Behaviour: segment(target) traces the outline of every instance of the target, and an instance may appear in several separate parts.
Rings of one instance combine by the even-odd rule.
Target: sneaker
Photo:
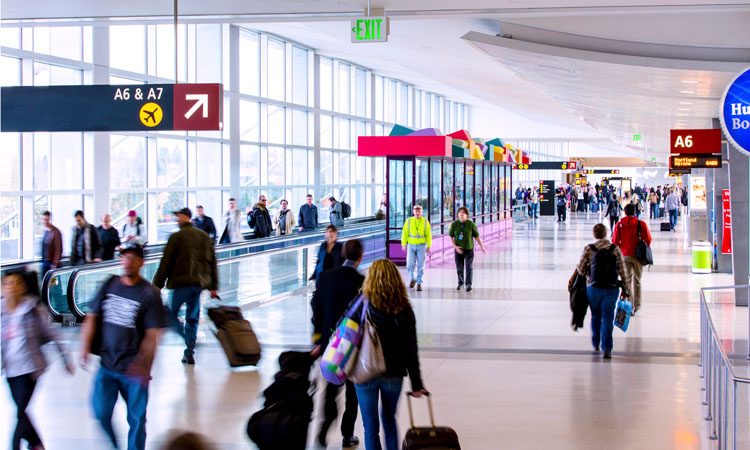
[[[181,362],[184,364],[190,365],[194,365],[195,364],[195,360],[193,355],[184,355]]]
[[[410,289],[415,287],[416,282],[415,280],[411,280],[409,284],[409,287]]]
[[[417,284],[416,287],[416,291],[422,291],[422,286],[421,284]]]
[[[349,448],[358,446],[360,443],[359,439],[355,436],[350,436],[352,437],[347,437],[343,438],[342,445],[343,448]]]
[[[611,359],[611,351],[605,351],[603,355],[603,359]]]
[[[472,287],[471,285],[467,285],[466,288],[466,292],[468,292],[472,291]]]

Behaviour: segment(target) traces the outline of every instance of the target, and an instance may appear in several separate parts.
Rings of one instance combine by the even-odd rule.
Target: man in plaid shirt
[[[630,296],[628,288],[629,280],[624,267],[623,256],[619,248],[611,243],[607,238],[607,227],[600,223],[594,226],[593,231],[595,242],[585,247],[577,267],[578,274],[587,278],[587,295],[592,314],[592,344],[596,352],[600,352],[600,344],[604,359],[610,359],[613,345],[612,333],[615,309],[620,289],[622,289],[621,297],[626,298]]]

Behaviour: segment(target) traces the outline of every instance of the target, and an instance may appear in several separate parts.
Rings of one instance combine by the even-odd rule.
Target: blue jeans
[[[538,218],[538,208],[539,204],[537,203],[531,203],[531,211],[530,216],[533,218]]]
[[[588,301],[591,309],[592,317],[591,321],[592,337],[592,345],[597,348],[601,343],[601,349],[606,352],[610,352],[613,347],[613,341],[612,336],[614,315],[616,304],[619,294],[619,288],[599,288],[592,286],[588,286],[587,291]]]
[[[119,448],[116,439],[112,423],[112,416],[115,405],[118,399],[118,394],[122,396],[127,405],[127,419],[129,426],[127,450],[144,450],[146,438],[146,413],[148,398],[148,383],[143,383],[138,379],[101,367],[95,378],[92,400],[94,413],[104,431],[110,439],[114,448]]]
[[[184,339],[186,346],[185,355],[193,356],[197,338],[197,333],[200,315],[200,295],[203,290],[201,286],[188,286],[174,289],[172,293],[169,318],[171,327]],[[186,305],[185,321],[184,325],[178,318],[178,314],[183,304]]]
[[[668,211],[671,228],[673,231],[676,227],[678,219],[678,209],[672,209]]]
[[[364,427],[365,436],[364,441],[366,450],[382,450],[380,438],[380,420],[382,422],[385,439],[385,450],[399,450],[398,434],[396,418],[396,411],[403,384],[403,378],[378,378],[367,383],[355,385]],[[379,400],[382,400],[382,409],[378,418]]]
[[[426,244],[407,244],[407,271],[410,277],[410,280],[416,280],[416,284],[422,284],[425,266],[426,250]],[[416,279],[414,275],[415,263],[417,272]]]

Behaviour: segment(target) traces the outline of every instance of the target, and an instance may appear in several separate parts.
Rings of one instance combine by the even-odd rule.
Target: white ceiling
[[[597,143],[585,145],[592,153],[638,155],[650,160],[653,151],[664,161],[669,127],[710,127],[723,89],[734,68],[730,60],[750,47],[750,1],[660,0],[461,0],[372,0],[372,6],[384,7],[392,19],[388,44],[350,44],[348,18],[361,13],[367,3],[363,0],[180,0],[180,12],[185,22],[234,22],[296,40],[330,56],[339,57],[473,105],[484,133],[516,138],[556,137]],[[6,25],[32,19],[66,18],[59,23],[76,23],[87,17],[94,23],[129,20],[166,22],[170,21],[172,1],[131,0],[126,2],[94,0],[2,0],[0,15]],[[581,42],[594,48],[627,48],[626,56],[600,58],[549,42],[541,42],[553,32],[567,33],[571,43]],[[639,58],[639,51],[652,51],[659,55],[677,50],[678,64],[665,64],[670,58]],[[645,135],[641,147],[626,147],[635,131]],[[494,35],[506,33],[510,29],[515,38],[510,45]],[[516,24],[537,29],[522,36]],[[669,44],[683,47],[648,46],[638,44]],[[466,35],[475,41],[473,45],[461,37]],[[535,43],[524,46],[521,37]]]

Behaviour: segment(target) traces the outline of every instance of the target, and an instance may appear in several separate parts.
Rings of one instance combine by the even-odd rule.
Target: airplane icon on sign
[[[155,114],[158,110],[158,108],[155,109],[151,111],[149,111],[144,109],[143,113],[147,115],[142,119],[146,122],[151,122],[155,124],[156,120],[154,116]]]

